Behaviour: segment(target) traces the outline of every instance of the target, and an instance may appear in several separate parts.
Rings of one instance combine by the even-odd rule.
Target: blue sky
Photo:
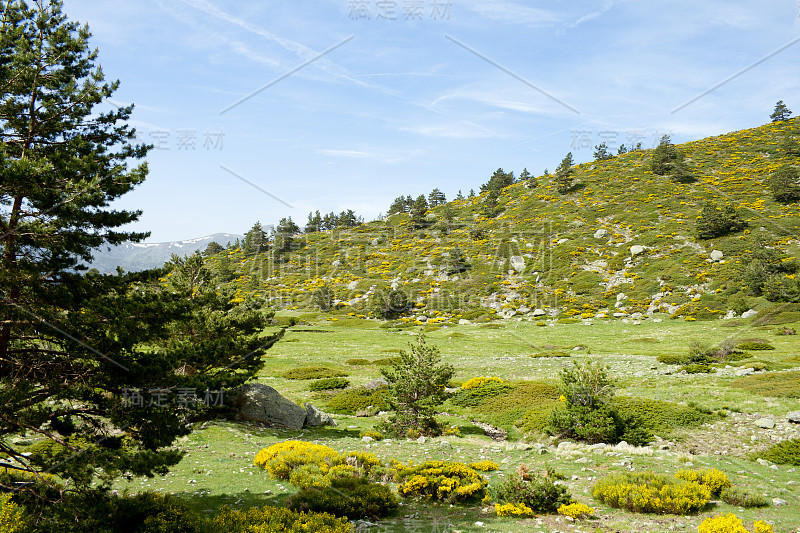
[[[119,207],[143,209],[143,216],[132,229],[152,231],[151,242],[186,239],[218,232],[244,233],[257,220],[270,225],[289,215],[302,226],[309,211],[336,212],[349,208],[372,221],[398,196],[426,194],[437,186],[451,199],[460,191],[477,190],[499,166],[518,175],[525,166],[534,176],[555,168],[569,150],[579,163],[592,159],[592,147],[605,140],[613,147],[639,140],[648,149],[665,133],[681,142],[764,124],[778,99],[800,114],[800,2],[794,0],[736,1],[548,1],[527,3],[492,0],[340,0],[223,2],[219,0],[64,0],[68,18],[88,23],[106,76],[122,82],[110,105],[136,104],[132,121],[142,141],[158,145],[148,156],[150,172],[147,182],[118,202]]]

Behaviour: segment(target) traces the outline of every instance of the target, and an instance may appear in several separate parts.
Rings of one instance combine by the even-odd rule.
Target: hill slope
[[[429,211],[424,227],[416,227],[404,213],[349,230],[316,232],[297,236],[289,253],[269,252],[247,256],[240,250],[227,250],[209,259],[208,264],[238,289],[241,298],[248,294],[270,298],[276,306],[295,309],[315,306],[313,294],[323,287],[332,292],[334,310],[349,316],[369,317],[377,291],[394,287],[403,291],[414,306],[400,321],[441,322],[504,316],[601,318],[613,316],[711,318],[766,304],[761,293],[791,301],[798,294],[792,259],[800,253],[800,205],[775,202],[767,180],[781,165],[800,163],[786,146],[797,146],[800,120],[796,119],[677,145],[686,156],[685,165],[696,178],[695,183],[676,183],[648,170],[653,150],[638,151],[574,167],[575,185],[568,194],[558,194],[552,176],[543,176],[502,189],[496,216],[485,216],[486,195],[451,202]],[[700,239],[695,225],[705,201],[720,207],[731,203],[748,227],[719,238]],[[758,259],[771,273],[768,288],[756,288],[746,269]]]

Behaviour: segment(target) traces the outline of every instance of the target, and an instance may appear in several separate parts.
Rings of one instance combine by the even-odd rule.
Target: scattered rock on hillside
[[[772,501],[772,505],[776,507],[786,505],[789,503],[787,501],[780,498],[773,498]]]
[[[749,309],[743,313],[741,317],[744,319],[750,318],[756,315],[757,313],[758,312],[752,309]]]
[[[722,251],[718,250],[713,250],[710,255],[711,259],[716,262],[720,261],[724,257],[724,253]]]
[[[746,376],[751,374],[755,372],[756,371],[752,368],[747,367],[749,368],[742,368],[738,370],[735,372],[735,376],[740,377]]]
[[[533,311],[532,316],[535,317],[545,316],[547,313],[543,310],[544,309],[538,308]]]
[[[516,271],[521,273],[525,268],[525,259],[521,256],[512,256],[510,259],[510,264],[512,268]]]
[[[794,411],[787,414],[788,421],[791,423],[800,424],[800,411]]]
[[[240,387],[236,401],[240,416],[248,420],[283,426],[292,429],[301,429],[306,421],[307,411],[301,407],[280,395],[274,388],[260,383],[249,383]]]
[[[314,427],[327,425],[336,426],[337,424],[333,418],[328,414],[318,409],[310,403],[306,403],[305,407],[307,415],[304,425]]]
[[[606,237],[608,233],[608,230],[602,228],[597,230],[594,234],[594,238],[601,239]]]
[[[644,246],[640,245],[634,245],[630,247],[630,252],[632,256],[635,256],[643,253],[646,249]]]
[[[377,378],[379,379],[372,380],[363,385],[363,388],[369,390],[374,390],[382,388],[388,385],[388,382],[382,378]]]
[[[758,427],[766,429],[773,429],[775,426],[775,421],[769,418],[761,418],[755,421],[755,423]]]

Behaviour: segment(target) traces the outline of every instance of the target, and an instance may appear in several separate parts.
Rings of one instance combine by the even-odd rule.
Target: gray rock
[[[780,498],[773,498],[772,501],[772,505],[776,507],[781,506],[787,505],[788,503],[787,501]]]
[[[787,418],[790,423],[800,424],[800,411],[794,411],[787,414]]]
[[[305,406],[307,415],[305,425],[312,427],[329,425],[336,426],[337,424],[333,418],[328,414],[318,409],[310,403],[306,403]]]
[[[606,237],[608,233],[608,230],[602,228],[597,230],[594,234],[594,238],[601,239]]]
[[[565,238],[562,238],[557,241],[557,244],[562,244],[566,243],[569,239]]]
[[[744,319],[749,318],[750,318],[756,315],[757,313],[758,312],[752,309],[750,309],[746,311],[740,317]]]
[[[749,375],[755,372],[756,371],[752,368],[740,368],[742,369],[738,369],[735,373],[735,376],[740,377]]]
[[[462,319],[464,318],[460,319],[459,318],[458,324],[461,325],[467,325],[471,324],[471,321],[466,319]]]
[[[713,250],[710,255],[711,259],[716,262],[721,260],[724,256],[723,252],[719,250]]]
[[[757,458],[756,461],[759,465],[768,467],[769,466],[772,464],[771,462],[762,458]]]
[[[422,322],[426,322],[428,321],[428,317],[424,315],[420,315],[416,317],[416,320]]]
[[[439,446],[443,449],[450,449],[452,448],[452,444],[448,441],[440,441]]]
[[[372,442],[374,440],[372,437],[368,436],[363,436],[361,440],[366,443]]]
[[[545,316],[547,313],[543,310],[544,309],[538,308],[533,311],[532,316],[535,317]]]
[[[421,436],[415,440],[419,444],[424,444],[428,441],[427,437],[423,436]]]
[[[510,264],[513,269],[518,272],[522,272],[525,268],[525,259],[521,256],[511,256],[510,259]]]
[[[380,378],[370,381],[363,385],[363,388],[370,390],[374,390],[382,388],[388,385],[388,383],[384,378]]]
[[[776,426],[774,420],[764,417],[766,418],[761,418],[757,420],[756,419],[755,425],[758,427],[765,429],[772,429]]]
[[[644,246],[640,245],[634,245],[630,247],[630,252],[632,256],[635,256],[643,253],[646,249]]]
[[[249,383],[240,387],[236,401],[236,405],[242,418],[250,420],[283,426],[292,429],[302,429],[307,417],[307,410],[280,395],[274,388],[260,383]]]
[[[640,320],[643,318],[643,314],[640,312],[634,312],[631,316],[632,319],[636,320]]]

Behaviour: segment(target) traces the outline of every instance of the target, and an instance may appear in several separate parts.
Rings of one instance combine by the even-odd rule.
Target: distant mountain
[[[244,237],[240,235],[224,233],[216,234],[188,240],[158,243],[127,243],[108,249],[103,248],[95,252],[93,261],[89,266],[97,269],[102,273],[114,273],[119,265],[124,271],[139,271],[161,266],[171,258],[172,254],[185,255],[190,255],[197,251],[203,251],[212,241],[224,246],[229,242],[232,243]]]

